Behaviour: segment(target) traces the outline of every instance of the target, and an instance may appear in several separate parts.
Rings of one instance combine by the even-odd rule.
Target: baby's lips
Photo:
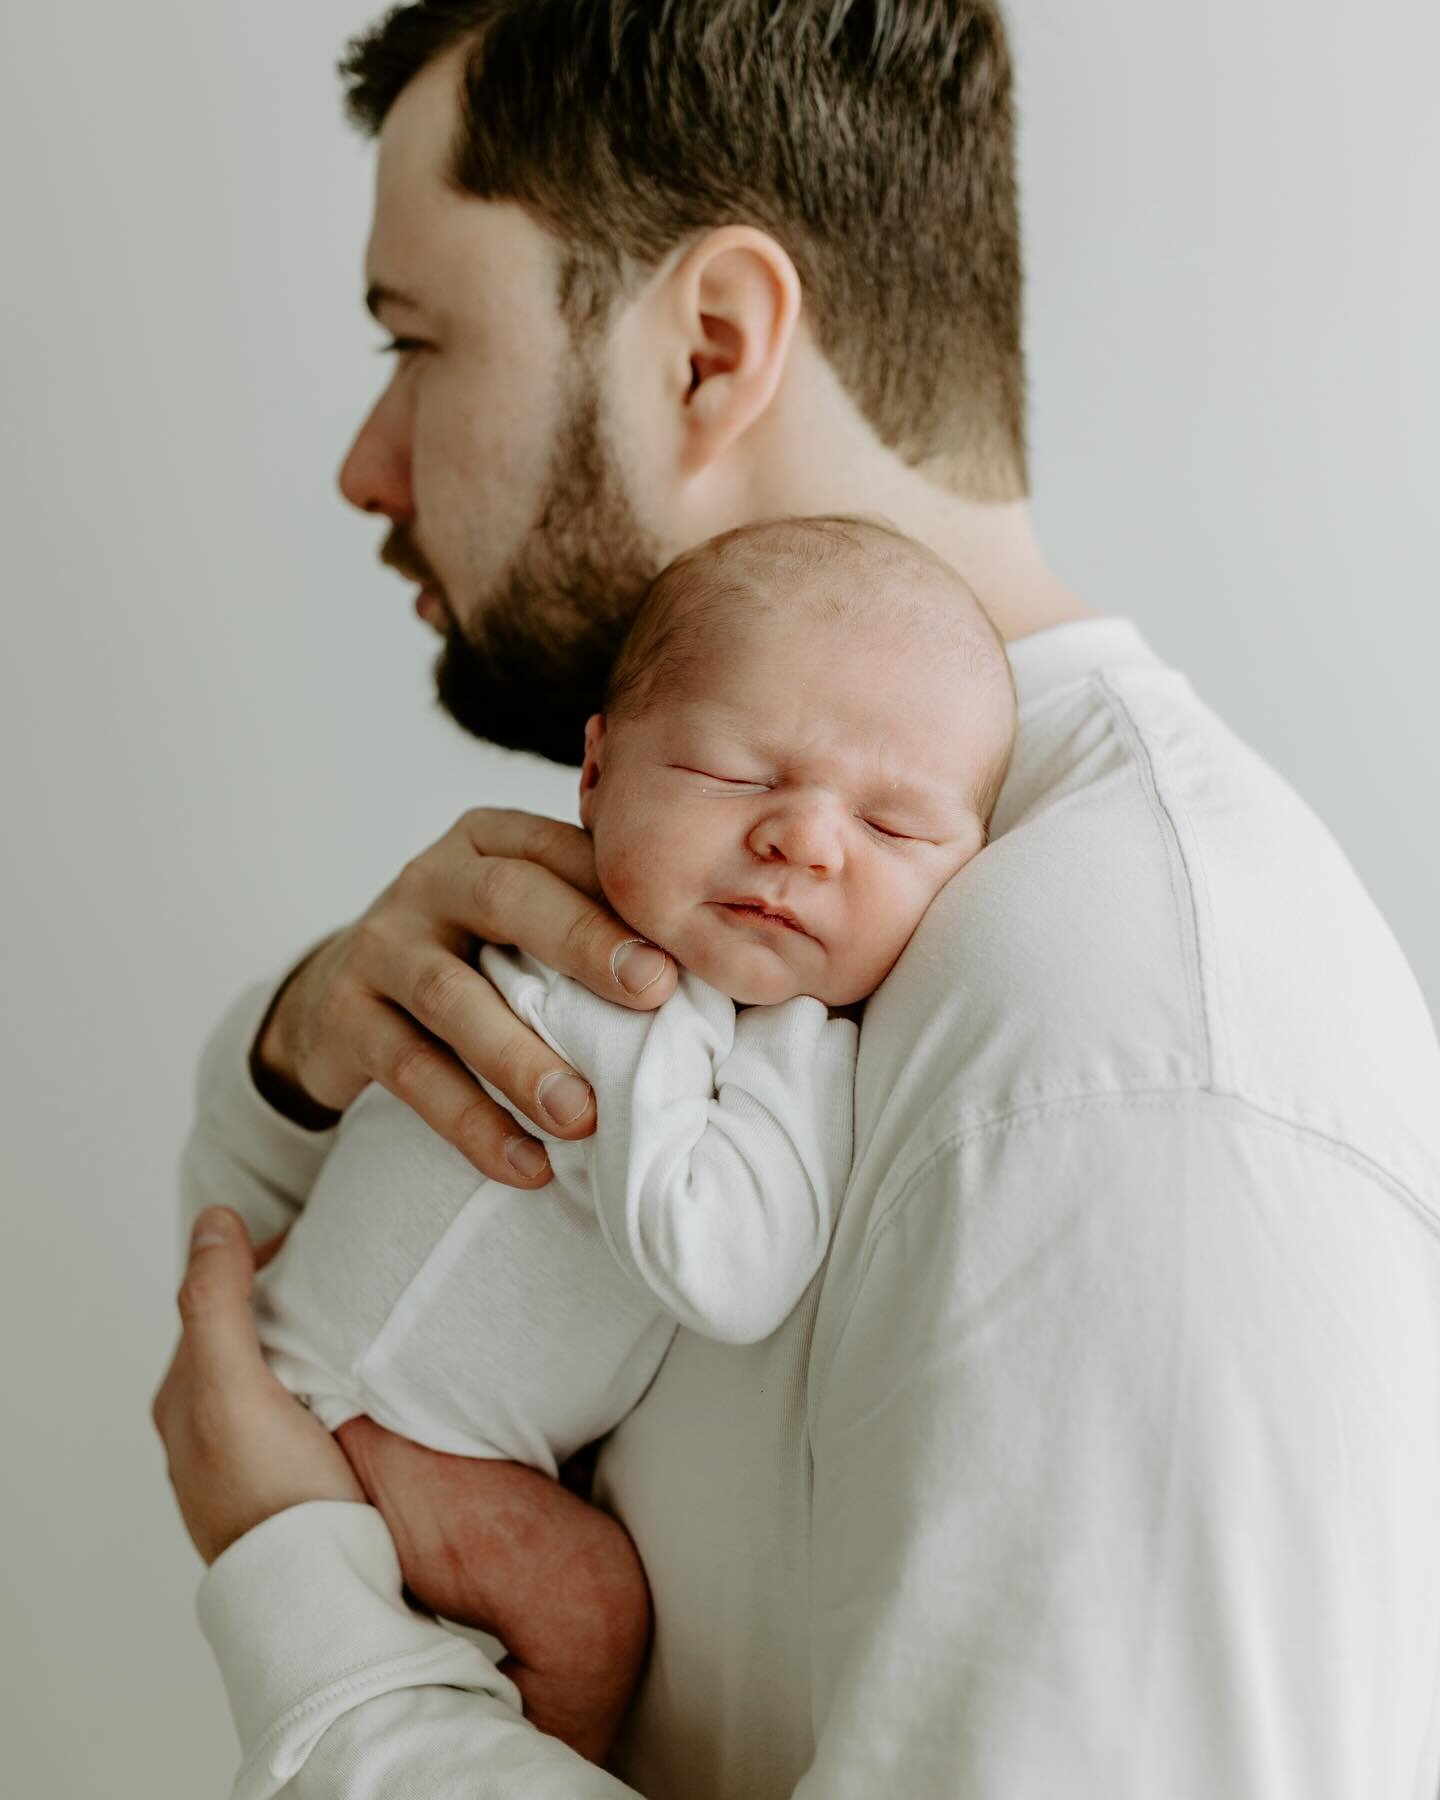
[[[742,896],[716,901],[715,905],[733,909],[738,908],[760,911],[782,921],[793,930],[818,942],[816,935],[810,928],[808,923],[788,908],[774,905],[758,897]]]

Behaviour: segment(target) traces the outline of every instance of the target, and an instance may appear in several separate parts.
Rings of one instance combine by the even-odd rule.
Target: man
[[[681,1333],[646,1398],[599,1449],[593,1494],[630,1529],[650,1577],[657,1627],[648,1670],[607,1773],[533,1730],[483,1649],[406,1607],[389,1538],[339,1448],[265,1370],[248,1312],[251,1236],[272,1239],[303,1203],[339,1112],[375,1078],[493,1176],[544,1190],[543,1151],[473,1083],[467,1064],[561,1136],[594,1128],[589,1090],[509,1016],[470,964],[477,939],[517,943],[623,1005],[660,1004],[674,969],[597,904],[584,837],[505,813],[470,814],[283,983],[242,996],[207,1048],[184,1186],[199,1227],[180,1301],[184,1335],[155,1405],[183,1518],[208,1563],[199,1606],[237,1715],[246,1796],[490,1795],[1124,1797],[1414,1797],[1440,1776],[1440,1557],[1433,1548],[1440,1497],[1440,1050],[1412,977],[1341,853],[1304,805],[1162,665],[1127,621],[1095,617],[1046,567],[1027,522],[1009,59],[991,4],[479,3],[404,7],[351,53],[352,112],[381,139],[367,281],[403,360],[343,465],[346,498],[390,520],[384,559],[424,583],[418,609],[445,636],[438,686],[456,719],[491,739],[568,757],[643,582],[676,550],[750,517],[823,511],[879,511],[962,570],[1007,638],[1023,711],[990,847],[946,891],[864,1017],[854,1165],[831,1255],[796,1312],[769,1341],[737,1351]],[[434,1458],[375,1429],[346,1444],[370,1484],[439,1495]],[[434,1553],[454,1553],[464,1534],[437,1497]]]

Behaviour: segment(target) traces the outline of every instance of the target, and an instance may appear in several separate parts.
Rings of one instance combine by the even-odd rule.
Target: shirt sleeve
[[[1304,1794],[1311,1800],[1433,1790],[1437,1754],[1433,1677],[1439,1569],[1433,1523],[1440,1505],[1435,1243],[1418,1212],[1338,1146],[1216,1096],[1192,1094],[1042,1106],[941,1143],[847,1253],[848,1290],[822,1296],[809,1377],[814,1469],[812,1646],[817,1753],[796,1800],[949,1793],[975,1800],[1214,1800],[1214,1796]]]
[[[793,1310],[825,1257],[851,1161],[857,1028],[851,1020],[828,1018],[823,1003],[804,997],[735,1014],[730,1001],[685,986],[663,1007],[628,1083],[614,1080],[614,1065],[594,1069],[598,1121],[593,1153],[595,1205],[615,1256],[686,1329],[732,1345],[759,1342],[773,1333]]]
[[[517,1688],[476,1645],[407,1605],[392,1539],[376,1509],[357,1503],[312,1501],[276,1514],[232,1544],[205,1573],[197,1598],[197,1615],[224,1677],[243,1757],[230,1800],[264,1800],[281,1793],[293,1800],[559,1800],[619,1800],[635,1791],[524,1720]]]
[[[335,1139],[336,1128],[312,1132],[282,1116],[260,1095],[251,1077],[249,1061],[252,1045],[282,978],[273,977],[247,988],[227,1009],[204,1046],[196,1069],[196,1114],[179,1162],[181,1263],[190,1228],[199,1212],[211,1204],[229,1205],[241,1215],[254,1242],[264,1241],[291,1224],[302,1206]]]

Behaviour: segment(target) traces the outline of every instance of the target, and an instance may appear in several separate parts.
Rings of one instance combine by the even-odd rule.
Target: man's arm
[[[240,1213],[254,1242],[267,1240],[290,1225],[306,1199],[334,1139],[334,1130],[310,1130],[279,1112],[257,1085],[251,1052],[263,1019],[272,1006],[277,984],[269,978],[245,990],[224,1013],[201,1052],[196,1078],[196,1113],[179,1165],[181,1225],[186,1239],[198,1214],[208,1205],[225,1204]]]
[[[478,1647],[406,1605],[394,1546],[377,1510],[320,1501],[281,1512],[237,1541],[208,1571],[198,1596],[198,1616],[225,1678],[243,1758],[231,1800],[265,1800],[281,1791],[292,1800],[384,1800],[411,1791],[432,1800],[621,1800],[635,1791],[525,1720],[516,1687]]]
[[[198,1220],[179,1297],[183,1336],[151,1409],[182,1518],[209,1569],[197,1607],[226,1683],[244,1760],[232,1794],[254,1800],[281,1792],[298,1796],[390,1796],[406,1788],[436,1800],[476,1800],[483,1794],[576,1796],[615,1800],[631,1791],[523,1719],[519,1691],[478,1646],[407,1605],[393,1541],[332,1435],[284,1389],[263,1361],[251,1311],[255,1258],[235,1215],[215,1207]]]
[[[1213,1095],[1111,1097],[1041,1108],[938,1142],[932,1160],[866,1219],[843,1217],[845,1285],[834,1260],[817,1322],[810,1376],[814,1482],[812,1635],[817,1753],[796,1800],[947,1793],[978,1800],[1199,1800],[1303,1794],[1312,1800],[1435,1790],[1433,1656],[1440,1583],[1434,1524],[1440,1510],[1437,1245],[1416,1209],[1337,1146]]]

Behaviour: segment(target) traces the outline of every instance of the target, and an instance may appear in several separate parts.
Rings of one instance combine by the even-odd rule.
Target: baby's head
[[[580,815],[593,836],[599,881],[616,912],[685,967],[740,1003],[771,1004],[805,993],[837,1007],[869,996],[892,967],[936,893],[981,847],[1009,762],[1015,731],[1015,691],[1004,647],[968,586],[954,570],[922,546],[876,522],[835,517],[777,520],[728,532],[678,557],[654,580],[615,663],[603,713],[588,722]]]

